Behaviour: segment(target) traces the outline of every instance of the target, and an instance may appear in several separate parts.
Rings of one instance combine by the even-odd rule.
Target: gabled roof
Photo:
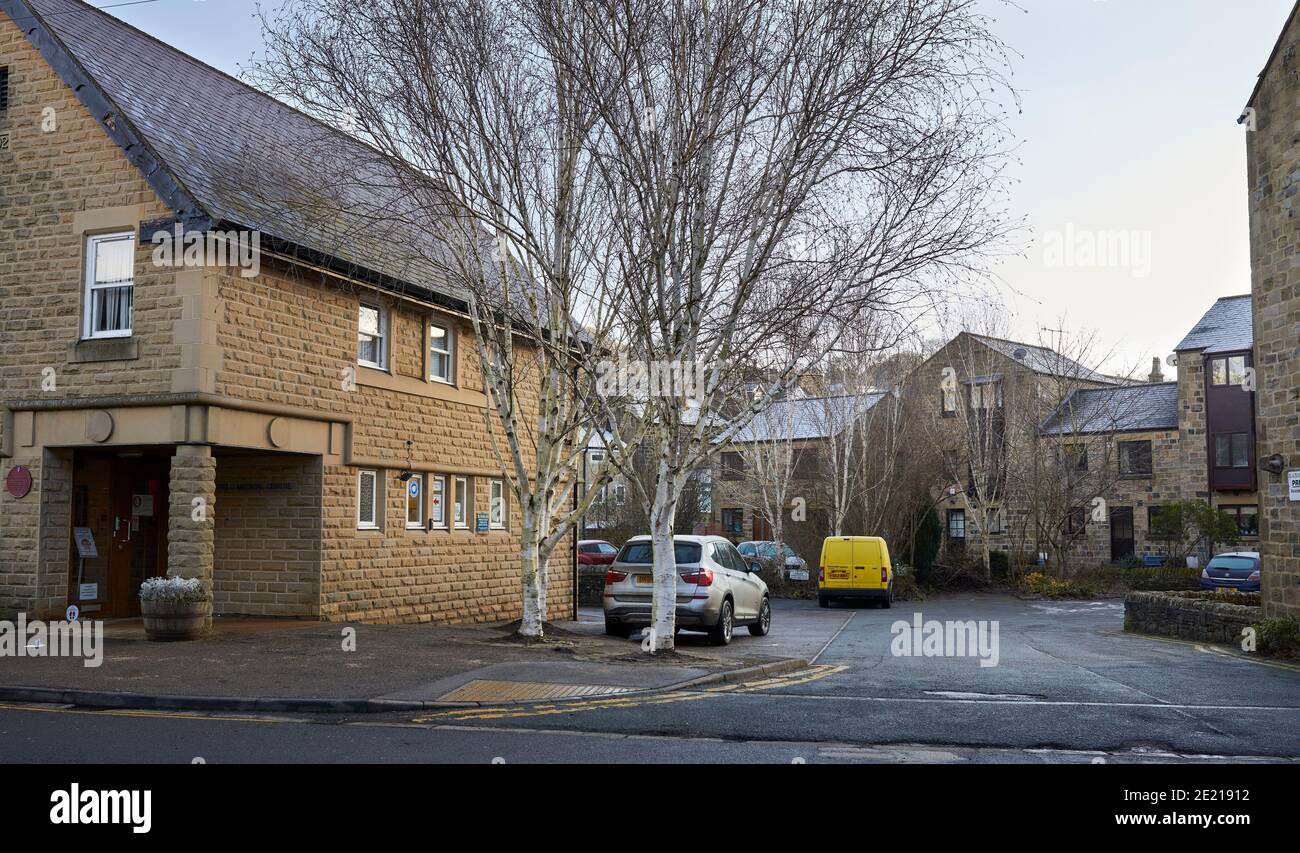
[[[1253,349],[1252,299],[1249,294],[1219,298],[1196,325],[1175,348],[1175,352],[1187,350],[1202,350],[1207,353],[1245,351]]]
[[[775,401],[727,442],[731,444],[742,444],[761,441],[825,439],[838,434],[875,406],[889,392],[870,392],[865,394],[828,397],[809,397]]]
[[[1170,430],[1178,429],[1178,387],[1176,382],[1166,382],[1097,389],[1076,389],[1040,427],[1043,435],[1059,435]]]
[[[1110,384],[1116,384],[1116,380],[1089,368],[1061,354],[1050,348],[980,335],[971,333],[970,337],[1002,355],[1025,364],[1028,368],[1038,374]]]
[[[1247,106],[1253,105],[1269,69],[1280,51],[1287,32],[1289,31],[1300,9],[1300,0],[1298,0],[1290,12],[1284,25],[1281,30],[1267,61],[1258,76],[1250,96],[1246,102]]]
[[[411,184],[427,180],[354,139],[78,0],[0,0],[0,5],[179,217],[200,227],[232,227],[263,232],[263,242],[348,275],[462,304],[466,294],[443,284],[428,258],[438,256],[434,238],[410,223],[429,202],[410,191]],[[340,174],[367,179],[341,182],[331,177]]]

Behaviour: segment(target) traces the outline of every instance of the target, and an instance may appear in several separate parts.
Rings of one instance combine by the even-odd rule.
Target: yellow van
[[[818,580],[818,602],[821,607],[828,607],[832,600],[853,598],[877,600],[886,608],[891,607],[894,596],[893,571],[887,545],[883,538],[864,536],[840,536],[826,538],[822,547]]]

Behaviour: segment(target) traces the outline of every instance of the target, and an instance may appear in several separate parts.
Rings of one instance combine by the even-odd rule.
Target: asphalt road
[[[768,639],[739,634],[733,647],[782,651],[782,638],[813,666],[798,672],[741,685],[723,685],[678,692],[490,709],[444,711],[421,715],[314,718],[305,716],[247,718],[159,713],[98,712],[52,707],[0,706],[0,763],[29,762],[393,762],[873,762],[890,761],[1121,762],[1225,760],[1300,760],[1300,670],[1236,657],[1214,649],[1121,634],[1122,608],[1119,604],[1026,602],[1001,596],[959,596],[883,609],[864,607],[821,610],[812,602],[780,602]],[[892,623],[911,620],[917,612],[922,622],[984,620],[997,623],[997,666],[980,666],[979,656],[902,656],[891,653]],[[698,640],[684,634],[685,647]]]

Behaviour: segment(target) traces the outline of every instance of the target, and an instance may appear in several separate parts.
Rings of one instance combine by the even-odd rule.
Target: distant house
[[[1250,305],[1254,341],[1256,445],[1248,463],[1259,481],[1262,594],[1266,616],[1300,615],[1300,341],[1300,277],[1297,273],[1297,213],[1295,195],[1300,176],[1300,140],[1295,131],[1300,122],[1300,79],[1297,75],[1297,52],[1300,47],[1300,2],[1292,10],[1261,73],[1240,120],[1246,126],[1252,298]]]

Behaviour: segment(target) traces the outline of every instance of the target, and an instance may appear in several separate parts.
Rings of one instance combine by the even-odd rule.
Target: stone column
[[[168,531],[168,576],[200,578],[208,590],[212,589],[215,547],[216,461],[209,446],[199,445],[180,445],[171,461]]]

